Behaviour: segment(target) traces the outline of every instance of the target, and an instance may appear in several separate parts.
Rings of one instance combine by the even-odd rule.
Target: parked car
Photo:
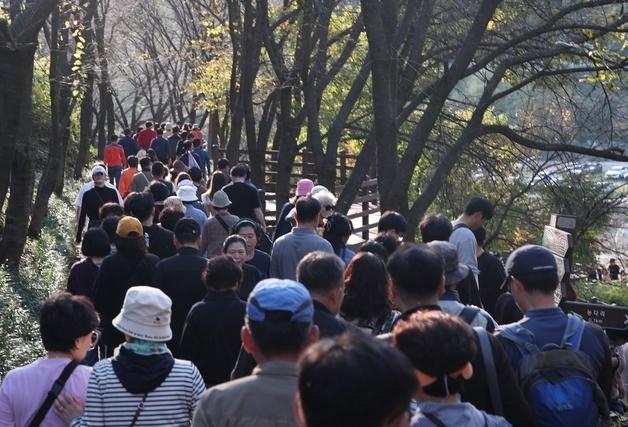
[[[624,179],[628,178],[628,166],[616,165],[618,166],[613,166],[605,173],[605,177],[608,179]]]
[[[601,173],[603,169],[602,164],[598,162],[588,162],[583,165],[584,167],[584,172],[587,173],[592,174],[597,173]]]

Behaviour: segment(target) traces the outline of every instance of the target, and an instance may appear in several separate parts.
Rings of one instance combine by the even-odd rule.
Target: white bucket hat
[[[231,205],[232,203],[229,198],[227,194],[223,191],[219,189],[214,195],[213,199],[210,200],[210,204],[216,208],[225,208]]]
[[[184,202],[191,202],[196,201],[198,200],[197,193],[197,188],[193,186],[187,186],[187,185],[179,188],[177,192],[177,196]]]
[[[170,326],[172,300],[160,290],[156,288],[145,286],[137,286],[129,289],[126,294],[121,312],[112,320],[113,326],[121,332],[131,337],[143,340],[157,342],[168,342],[172,337],[172,332]]]

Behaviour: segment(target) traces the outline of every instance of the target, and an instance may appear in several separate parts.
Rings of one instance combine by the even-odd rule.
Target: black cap
[[[516,277],[524,276],[535,273],[556,272],[558,271],[556,260],[552,253],[547,249],[541,246],[535,245],[526,245],[517,249],[509,256],[505,267],[507,274]]]
[[[193,219],[184,217],[178,220],[174,228],[174,233],[177,240],[182,241],[195,240],[201,235],[201,230],[199,224]]]

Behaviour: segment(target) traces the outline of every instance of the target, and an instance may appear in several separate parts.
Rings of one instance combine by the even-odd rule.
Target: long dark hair
[[[332,246],[336,254],[340,255],[341,250],[346,246],[346,240],[351,234],[353,230],[353,226],[349,218],[339,213],[335,213],[327,218],[323,234],[323,238],[327,240]]]
[[[348,320],[364,320],[369,321],[373,320],[377,323],[384,322],[392,309],[389,293],[390,278],[383,262],[378,256],[367,252],[361,252],[355,255],[344,272],[344,290],[345,294],[341,309],[341,316]]]
[[[217,191],[222,189],[227,183],[227,179],[224,173],[220,171],[216,171],[212,173],[210,183],[209,190],[210,198],[212,198]]]

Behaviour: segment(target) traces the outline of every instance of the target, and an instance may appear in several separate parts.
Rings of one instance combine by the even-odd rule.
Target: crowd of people
[[[102,163],[95,164],[77,199],[77,238],[83,258],[71,266],[66,291],[45,301],[40,312],[41,339],[47,354],[41,359],[7,373],[0,387],[0,426],[260,426],[341,427],[427,426],[608,426],[610,408],[622,410],[623,385],[617,379],[624,363],[601,328],[563,311],[553,301],[559,281],[555,257],[545,248],[530,244],[512,251],[505,265],[482,247],[487,235],[483,225],[493,217],[493,206],[486,198],[472,198],[454,222],[441,214],[428,214],[420,223],[421,244],[403,242],[407,220],[398,212],[385,212],[378,223],[378,236],[356,248],[347,247],[353,223],[335,210],[335,194],[307,179],[298,180],[294,197],[282,207],[273,236],[268,233],[261,201],[245,164],[230,165],[225,158],[212,167],[199,129],[194,125],[162,126],[148,122],[139,133],[126,129],[122,138],[112,137]],[[614,345],[624,338],[613,336]]]

